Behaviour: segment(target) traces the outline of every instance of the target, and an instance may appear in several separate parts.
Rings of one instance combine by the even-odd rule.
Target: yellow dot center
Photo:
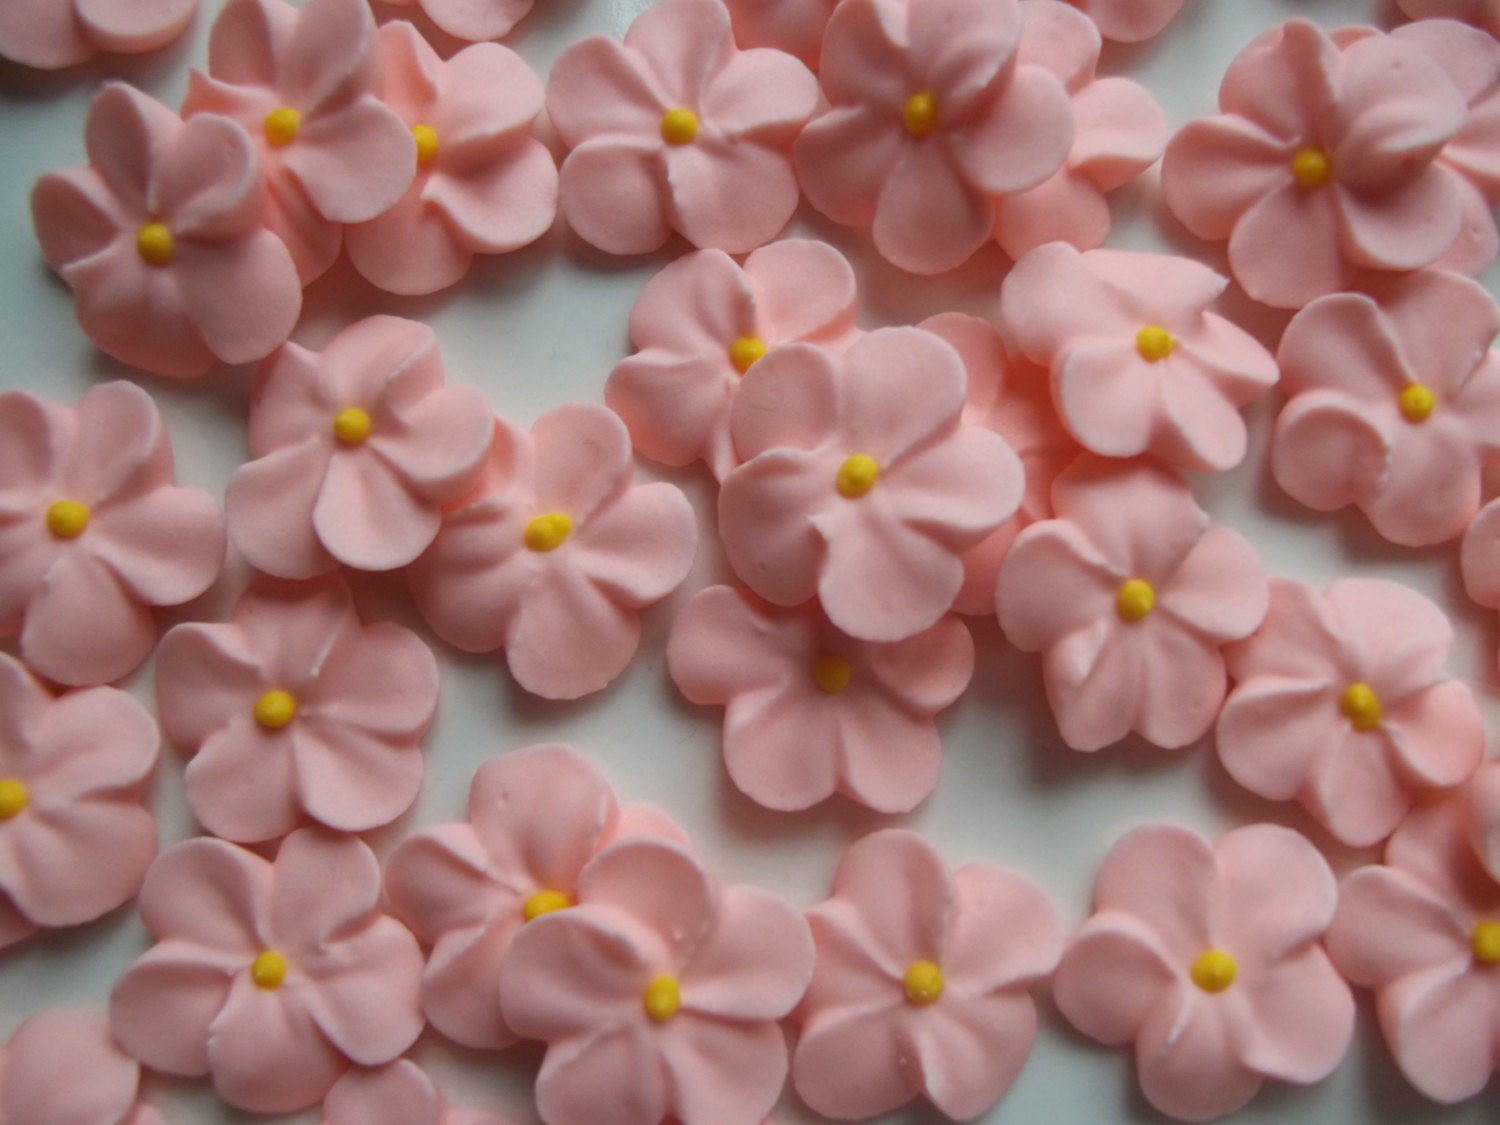
[[[1120,584],[1116,596],[1116,609],[1119,617],[1130,624],[1140,621],[1153,611],[1155,599],[1155,590],[1148,581],[1138,578],[1131,578]]]
[[[1357,731],[1365,732],[1373,729],[1382,722],[1382,708],[1378,696],[1368,684],[1357,681],[1348,685],[1340,699],[1340,711]]]
[[[284,981],[287,971],[287,963],[285,957],[275,950],[268,949],[260,953],[253,962],[250,968],[251,979],[259,987],[268,991],[278,989]]]
[[[766,353],[766,346],[759,338],[751,335],[735,338],[729,349],[729,358],[736,371],[743,374]]]
[[[936,125],[937,109],[932,93],[924,90],[911,95],[904,104],[902,112],[902,123],[907,132],[914,137],[924,137],[932,132]]]
[[[424,166],[430,164],[436,157],[438,149],[438,137],[436,132],[431,126],[424,124],[419,124],[412,127],[411,131],[416,145],[416,155],[418,166]]]
[[[1417,423],[1425,421],[1433,412],[1436,402],[1433,392],[1425,385],[1413,383],[1404,388],[1398,397],[1398,406],[1402,415],[1410,422]]]
[[[675,977],[663,973],[654,978],[646,988],[643,998],[643,1005],[650,1018],[658,1022],[663,1022],[673,1017],[678,1011],[681,1003],[679,986]]]
[[[530,549],[537,552],[550,552],[563,544],[571,533],[572,520],[565,512],[550,512],[530,518],[523,529],[524,544]]]
[[[1202,990],[1209,993],[1219,993],[1230,987],[1236,977],[1237,967],[1233,957],[1227,953],[1216,949],[1209,949],[1199,955],[1192,964],[1190,974],[1193,983]]]
[[[264,693],[257,701],[253,709],[254,720],[264,729],[273,730],[281,729],[290,723],[295,716],[297,709],[296,698],[282,689],[273,689]]]
[[[1331,166],[1328,156],[1321,150],[1310,146],[1296,151],[1290,162],[1290,168],[1297,183],[1305,188],[1315,188],[1325,183],[1331,177]]]
[[[148,264],[154,266],[164,266],[172,262],[174,249],[173,238],[170,231],[164,223],[154,221],[145,224],[138,229],[136,240],[136,246],[139,257]]]
[[[24,783],[15,778],[0,778],[0,821],[10,820],[24,811],[29,802],[29,793]]]
[[[872,458],[863,454],[853,454],[841,464],[836,476],[836,487],[839,494],[848,499],[856,499],[864,496],[875,486],[880,471],[877,462]]]
[[[268,142],[274,146],[282,147],[291,143],[299,134],[301,123],[301,114],[295,109],[284,105],[269,112],[264,119],[263,124],[264,134]]]
[[[1135,341],[1138,354],[1148,362],[1157,362],[1167,357],[1174,350],[1175,340],[1168,331],[1158,325],[1147,325],[1137,332]]]
[[[661,119],[660,132],[663,141],[672,145],[687,145],[695,139],[699,124],[698,119],[691,110],[679,107],[667,111]]]
[[[812,669],[812,678],[820,690],[828,694],[838,694],[847,688],[852,678],[852,668],[847,660],[837,655],[826,654],[815,658]]]
[[[529,896],[525,901],[522,909],[523,917],[528,922],[543,915],[568,908],[572,904],[567,894],[553,890],[540,890]]]
[[[338,440],[345,445],[359,445],[368,439],[372,429],[372,422],[368,413],[361,408],[352,406],[340,411],[335,417],[333,423],[333,431]]]
[[[934,1003],[941,995],[944,987],[944,979],[940,967],[934,962],[927,960],[918,960],[910,965],[903,977],[903,986],[907,999],[914,1004],[923,1005]]]
[[[45,518],[48,529],[58,539],[72,539],[78,537],[86,528],[90,519],[90,512],[87,506],[79,502],[68,500],[59,500],[48,506]]]
[[[1474,958],[1483,964],[1492,965],[1500,964],[1500,921],[1481,921],[1475,926],[1471,936],[1471,942]]]

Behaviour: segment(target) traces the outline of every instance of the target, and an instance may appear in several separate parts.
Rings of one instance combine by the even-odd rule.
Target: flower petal
[[[357,99],[335,111],[319,113],[308,118],[293,144],[286,148],[282,160],[322,216],[334,222],[353,223],[371,220],[394,204],[411,184],[416,168],[415,143],[409,128],[392,110],[368,95]]]
[[[301,287],[293,260],[283,241],[268,231],[257,231],[249,236],[208,246],[183,244],[172,259],[180,278],[184,310],[207,347],[224,363],[244,363],[262,359],[287,339],[301,312]]]
[[[334,570],[338,563],[323,545],[313,524],[313,514],[321,493],[328,460],[326,451],[317,439],[309,439],[248,462],[236,469],[226,488],[225,504],[229,534],[238,550],[255,568],[285,578],[310,578]]]
[[[994,224],[994,205],[990,197],[961,178],[961,169],[938,138],[926,138],[923,142],[902,146],[889,166],[876,203],[872,232],[876,247],[887,260],[909,272],[928,275],[955,269],[986,242]]]
[[[774,894],[759,887],[735,885],[723,888],[711,925],[680,975],[683,1010],[730,1023],[784,1018],[801,999],[812,976],[815,952],[807,924],[799,912]]]
[[[1052,983],[1054,998],[1062,1013],[1077,1030],[1107,1045],[1119,1045],[1136,1039],[1156,1008],[1169,1003],[1179,986],[1167,955],[1147,921],[1113,910],[1094,914],[1073,939],[1057,967]]]
[[[671,193],[672,226],[697,247],[721,249],[732,254],[745,253],[773,240],[791,219],[799,199],[797,182],[789,155],[752,139],[733,137],[721,139],[708,135],[688,146],[669,146],[664,153],[665,179]]]
[[[654,251],[664,244],[672,231],[668,216],[665,178],[659,142],[605,139],[587,140],[568,154],[560,169],[559,207],[571,228],[588,243],[610,254],[642,254]]]
[[[1391,448],[1386,436],[1364,417],[1344,394],[1316,391],[1294,397],[1277,418],[1271,453],[1271,469],[1278,485],[1298,502],[1320,511],[1330,511],[1352,503],[1363,503],[1384,487],[1390,470]]]
[[[248,715],[242,715],[208,738],[187,765],[184,777],[187,799],[196,819],[213,834],[239,842],[258,842],[278,838],[293,830],[303,819],[303,811],[297,799],[291,733],[263,731]]]
[[[76,551],[63,554],[48,571],[45,586],[28,605],[20,640],[22,658],[36,671],[51,680],[70,685],[109,683],[129,673],[145,659],[156,640],[155,621],[149,609],[131,598],[111,569],[91,556]]]
[[[236,977],[208,1036],[208,1054],[215,1091],[230,1106],[256,1113],[288,1113],[317,1104],[347,1068],[348,1062],[314,1025],[301,997],[285,986],[272,992],[256,986],[246,973]]]

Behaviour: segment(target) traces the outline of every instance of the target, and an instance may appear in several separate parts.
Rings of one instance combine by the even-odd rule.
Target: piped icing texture
[[[20,1023],[7,1041],[0,1045],[0,1112],[8,1122],[56,1125],[167,1125],[156,1108],[137,1099],[141,1071],[135,1060],[121,1050],[111,1037],[107,1021],[93,1012],[70,1009],[50,1009],[36,1013]]]
[[[193,20],[198,0],[8,0],[0,10],[0,56],[28,66],[49,70],[68,67],[84,61],[99,51],[133,54],[155,50],[176,38]]]

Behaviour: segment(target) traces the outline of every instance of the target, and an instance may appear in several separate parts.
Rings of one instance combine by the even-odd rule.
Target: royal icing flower
[[[1106,194],[1129,183],[1160,157],[1170,134],[1165,115],[1145,86],[1117,76],[1095,76],[1102,43],[1097,28],[1084,15],[1052,0],[1021,0],[1023,24],[1017,58],[1020,65],[1039,65],[1055,74],[1068,92],[1074,124],[1073,142],[1064,165],[1040,185],[997,200],[994,238],[1013,260],[1049,241],[1063,240],[1082,250],[1102,245],[1112,224]]]
[[[920,1094],[951,1119],[970,1120],[984,1113],[1005,1094],[1028,1056],[1037,1032],[1037,1011],[1028,989],[1043,980],[1057,963],[1064,942],[1060,919],[1042,889],[1021,873],[989,863],[968,864],[950,875],[939,855],[921,836],[906,830],[886,830],[864,837],[849,848],[837,867],[832,897],[806,910],[818,955],[813,980],[793,1019],[800,1027],[793,1059],[793,1082],[800,1097],[817,1112],[838,1119],[862,1119],[893,1111]]]
[[[324,1101],[320,1125],[515,1125],[516,1120],[507,1114],[450,1106],[428,1076],[414,1063],[406,1058],[374,1069],[352,1069],[336,1082]]]
[[[367,221],[391,208],[411,184],[416,168],[416,141],[399,114],[381,102],[381,65],[375,21],[366,0],[310,0],[300,10],[282,0],[229,0],[213,25],[209,45],[209,72],[192,71],[182,114],[218,113],[238,120],[255,139],[266,173],[265,224],[287,244],[304,285],[325,272],[339,254],[342,224]]]
[[[1287,326],[1277,355],[1288,400],[1276,422],[1271,453],[1271,468],[1279,485],[1300,503],[1324,512],[1354,503],[1386,539],[1407,546],[1435,544],[1459,535],[1480,507],[1482,467],[1500,451],[1500,363],[1489,346],[1500,326],[1500,309],[1481,285],[1454,274],[1433,270],[1369,286],[1371,294],[1339,293],[1310,304]]]
[[[1059,476],[1052,492],[1057,518],[1032,524],[1020,534],[1001,566],[996,599],[1001,628],[1012,644],[1024,651],[1042,653],[1046,693],[1065,743],[1077,750],[1098,750],[1133,732],[1166,749],[1188,745],[1212,727],[1228,687],[1222,646],[1251,634],[1268,609],[1267,579],[1251,544],[1198,507],[1183,479],[1167,467],[1139,460],[1123,466],[1095,458],[1081,458]]]
[[[127,675],[145,659],[157,639],[152,607],[177,605],[201,595],[217,579],[225,554],[224,522],[216,501],[203,490],[174,487],[172,450],[167,432],[152,398],[132,383],[114,382],[91,387],[73,409],[19,390],[0,394],[0,448],[6,452],[0,470],[0,632],[19,635],[20,654],[30,667],[52,681],[70,685],[102,684]]]
[[[658,1125],[667,1114],[685,1122],[756,1125],[778,1100],[787,1074],[787,1049],[778,1021],[801,1000],[813,972],[814,950],[806,923],[794,908],[757,886],[720,886],[682,846],[652,838],[621,841],[597,854],[578,875],[580,906],[543,915],[517,933],[501,967],[500,988],[505,1017],[519,1035],[545,1041],[548,1047],[536,1083],[537,1109],[548,1125]]]
[[[253,141],[236,123],[218,115],[207,115],[185,123],[166,107],[124,84],[110,83],[93,99],[84,132],[90,166],[50,172],[38,180],[30,196],[33,222],[45,261],[74,291],[77,320],[96,346],[120,361],[157,374],[181,377],[203,374],[218,362],[243,363],[260,359],[286,340],[301,311],[301,290],[290,255],[281,240],[261,226],[265,189]]]
[[[1461,800],[1449,799],[1417,810],[1391,837],[1382,865],[1362,867],[1346,877],[1340,888],[1338,910],[1327,936],[1328,950],[1339,970],[1354,984],[1374,990],[1378,1017],[1385,1041],[1405,1077],[1423,1094],[1440,1103],[1454,1103],[1484,1090],[1500,1061],[1500,884],[1481,867],[1465,832]]]
[[[362,832],[391,822],[412,805],[424,774],[420,742],[436,711],[439,672],[431,652],[415,634],[389,622],[362,625],[344,579],[331,575],[303,584],[258,578],[242,594],[227,624],[181,624],[168,633],[158,649],[155,680],[159,715],[168,737],[193,754],[185,773],[187,799],[197,819],[211,834],[251,844],[284,835],[309,818],[339,831]]]
[[[1036,187],[1063,166],[1073,139],[1073,123],[1066,92],[1051,71],[1016,60],[1022,20],[1016,0],[953,0],[949,3],[906,3],[901,0],[848,0],[836,8],[825,35],[819,80],[831,108],[813,121],[795,143],[798,178],[812,206],[839,223],[871,227],[877,250],[893,264],[915,273],[933,274],[957,267],[983,245],[994,227],[994,198]]]
[[[120,1050],[111,1037],[107,1021],[101,1015],[79,1010],[52,1009],[39,1012],[22,1021],[7,1041],[0,1045],[0,1119],[20,1125],[165,1125],[165,1120],[155,1108],[137,1100],[141,1073],[137,1062]]]
[[[1229,263],[1235,278],[1252,298],[1277,307],[1297,308],[1322,295],[1346,289],[1359,268],[1402,272],[1432,263],[1451,247],[1459,233],[1463,209],[1455,174],[1435,159],[1467,119],[1465,100],[1434,61],[1416,47],[1389,36],[1364,36],[1340,50],[1324,31],[1306,20],[1292,20],[1259,36],[1233,60],[1219,89],[1221,115],[1189,121],[1168,144],[1161,178],[1166,202],[1177,218],[1201,239],[1228,239]]]
[[[808,807],[838,792],[881,812],[908,812],[932,793],[942,752],[934,716],[957,700],[973,676],[974,644],[965,625],[948,615],[929,628],[899,642],[859,642],[831,626],[814,602],[792,609],[774,608],[748,592],[716,585],[697,594],[679,614],[667,646],[668,670],[680,690],[694,703],[724,706],[723,755],[731,778],[740,790],[766,807],[790,811]]]
[[[152,1069],[184,1077],[210,1076],[218,1096],[234,1107],[256,1113],[288,1113],[318,1104],[351,1063],[375,1067],[397,1058],[415,1041],[423,1025],[418,996],[423,961],[417,942],[401,924],[380,912],[380,871],[375,855],[357,838],[304,827],[286,837],[272,862],[227,841],[202,836],[167,849],[152,865],[140,895],[140,917],[157,942],[134,962],[115,983],[110,1000],[111,1027],[122,1048]]]
[[[425,295],[461,281],[475,255],[509,252],[535,241],[551,227],[556,211],[557,171],[551,155],[529,130],[543,103],[542,85],[519,55],[497,44],[476,44],[444,62],[411,24],[393,21],[380,29],[380,42],[385,71],[386,102],[410,127],[418,146],[416,176],[401,199],[377,218],[345,228],[348,256],[362,276],[385,291]]]
[[[1067,0],[1087,14],[1106,38],[1123,42],[1141,42],[1158,35],[1183,7],[1184,0]]]
[[[176,38],[193,19],[198,0],[154,0],[149,4],[136,0],[8,0],[0,9],[0,57],[43,69],[58,69],[82,62],[101,50],[131,54],[155,50]]]
[[[741,580],[773,605],[796,606],[817,597],[833,625],[862,640],[894,641],[931,627],[952,605],[965,577],[960,555],[993,531],[1018,508],[1023,488],[1021,463],[1002,437],[986,428],[961,423],[965,392],[964,366],[953,348],[926,330],[908,327],[880,329],[860,337],[840,358],[808,344],[787,344],[768,354],[746,373],[731,410],[732,440],[744,462],[726,477],[719,498],[719,529],[729,563]]]
[[[158,753],[158,732],[152,717],[133,698],[113,688],[97,687],[65,694],[55,699],[15,659],[0,653],[0,950],[42,928],[88,923],[121,905],[135,894],[157,849],[155,821],[142,802]]]
[[[503,38],[531,10],[534,0],[435,0],[390,0],[391,4],[409,6],[420,4],[421,11],[442,31],[458,39],[475,43]]]
[[[1255,634],[1225,651],[1234,684],[1215,728],[1218,752],[1228,772],[1244,787],[1273,800],[1297,800],[1339,840],[1356,847],[1377,843],[1397,827],[1418,795],[1460,784],[1476,769],[1484,753],[1484,728],[1469,686],[1448,676],[1443,665],[1452,642],[1452,629],[1441,609],[1414,591],[1384,579],[1347,578],[1333,583],[1320,597],[1297,581],[1273,580],[1267,617]]]
[[[546,109],[561,139],[571,149],[561,167],[560,206],[571,228],[589,243],[611,254],[640,254],[658,249],[675,230],[696,247],[742,254],[772,240],[791,218],[799,199],[790,153],[792,142],[813,113],[817,102],[817,81],[801,62],[783,52],[762,48],[740,51],[733,42],[728,12],[715,0],[661,0],[636,17],[621,42],[605,36],[590,36],[567,47],[552,65],[546,88]]]
[[[736,43],[745,48],[764,47],[774,48],[794,55],[816,72],[825,28],[838,0],[725,0],[730,15]]]
[[[630,440],[622,422],[601,404],[577,403],[554,408],[538,419],[528,434],[496,418],[493,446],[476,489],[459,504],[448,507],[433,546],[406,572],[420,613],[441,638],[467,652],[503,650],[512,676],[524,689],[546,698],[571,699],[602,689],[622,672],[639,646],[641,609],[666,597],[685,579],[696,551],[697,527],[693,509],[679,488],[663,482],[635,485]]]
[[[1110,850],[1093,884],[1094,913],[1073,938],[1053,977],[1053,995],[1064,1016],[1081,1032],[1109,1046],[1133,1043],[1141,1091],[1156,1110],[1183,1121],[1208,1121],[1248,1105],[1266,1078],[1307,1085],[1327,1078],[1344,1056],[1354,1029],[1352,994],[1318,942],[1333,918],[1339,890],[1326,861],[1304,837],[1279,825],[1257,824],[1230,831],[1212,844],[1185,828],[1154,824],[1131,830]]]
[[[490,411],[477,387],[444,385],[444,366],[431,327],[391,316],[371,316],[343,329],[319,353],[290,342],[258,368],[252,394],[249,422],[249,460],[235,471],[225,493],[230,534],[238,548],[255,567],[282,578],[310,578],[344,565],[379,572],[405,566],[425,550],[439,531],[442,507],[461,498],[478,480],[491,437]]]
[[[1439,19],[1450,19],[1464,21],[1489,31],[1493,34],[1500,35],[1500,0],[1396,0],[1402,12],[1414,20]]]
[[[630,336],[639,351],[616,364],[605,386],[605,402],[625,421],[635,448],[642,455],[675,467],[702,459],[721,481],[740,461],[730,436],[730,407],[743,374],[771,347],[798,340],[842,352],[855,337],[855,277],[846,259],[829,244],[808,240],[781,240],[753,251],[741,266],[720,250],[705,250],[689,254],[668,265],[645,285],[630,315]]]

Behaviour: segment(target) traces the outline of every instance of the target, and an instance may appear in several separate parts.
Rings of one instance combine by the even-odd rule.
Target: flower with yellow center
[[[287,972],[287,963],[285,957],[276,950],[268,949],[259,954],[254,960],[249,970],[252,981],[260,988],[269,991],[273,991],[280,987],[284,980]]]
[[[873,458],[863,454],[854,454],[847,458],[841,465],[836,475],[836,488],[840,495],[848,499],[857,499],[869,493],[874,487],[879,476],[879,466]]]
[[[350,406],[338,412],[333,423],[333,432],[340,443],[351,446],[359,445],[368,439],[372,429],[372,422],[368,413],[360,407]]]
[[[847,688],[852,678],[852,669],[848,661],[842,657],[832,654],[824,654],[815,659],[812,669],[812,678],[820,690],[827,694],[838,694]]]
[[[1380,700],[1372,688],[1364,682],[1356,681],[1347,686],[1340,698],[1340,711],[1348,719],[1356,731],[1365,732],[1372,730],[1381,723],[1383,714]]]
[[[668,974],[662,974],[654,978],[647,987],[643,996],[643,1005],[649,1017],[654,1021],[663,1022],[673,1017],[678,1011],[681,1003],[679,986],[676,978]]]
[[[416,147],[416,157],[418,166],[424,166],[430,164],[436,157],[438,150],[438,137],[436,132],[431,126],[424,124],[416,124],[411,130]]]
[[[906,971],[903,978],[903,986],[906,997],[912,1004],[923,1005],[930,1004],[938,1000],[944,990],[944,979],[941,969],[936,963],[926,959],[913,962]]]
[[[264,693],[257,701],[253,710],[254,719],[260,727],[269,730],[281,729],[290,723],[295,716],[297,709],[297,700],[289,693],[280,689],[273,689]]]
[[[1429,388],[1419,383],[1413,383],[1403,388],[1398,398],[1398,407],[1404,418],[1413,423],[1423,423],[1432,413],[1436,404],[1435,396]]]
[[[47,509],[45,519],[48,529],[52,535],[59,539],[75,539],[86,529],[90,519],[90,511],[86,505],[75,501],[61,500],[53,503]]]
[[[937,109],[934,97],[930,92],[924,90],[911,95],[904,104],[902,112],[902,125],[911,136],[921,138],[931,133],[936,126]]]
[[[1231,986],[1237,974],[1237,966],[1232,956],[1222,950],[1210,949],[1200,954],[1194,961],[1190,970],[1190,976],[1194,984],[1205,992],[1213,994],[1222,992]]]
[[[1299,185],[1305,188],[1316,188],[1327,182],[1331,175],[1331,164],[1326,153],[1316,147],[1304,147],[1296,152],[1291,159],[1290,166],[1294,178]]]
[[[0,821],[7,821],[17,816],[26,809],[29,802],[29,793],[25,784],[17,778],[0,778]]]
[[[286,106],[281,106],[270,111],[263,120],[264,135],[270,144],[277,147],[284,147],[296,139],[301,127],[301,115],[296,109]]]
[[[169,265],[173,258],[174,248],[173,237],[166,225],[158,221],[151,221],[138,228],[136,239],[136,247],[139,257],[149,265],[157,266]]]
[[[663,115],[660,125],[660,136],[665,143],[678,146],[689,144],[695,139],[699,125],[698,117],[690,110],[680,107],[669,110]]]
[[[568,908],[571,904],[569,897],[563,892],[543,889],[531,894],[524,902],[522,910],[524,919],[528,922],[543,915]]]
[[[1137,332],[1135,340],[1136,349],[1141,358],[1149,362],[1157,362],[1169,356],[1175,347],[1175,341],[1169,332],[1157,325],[1151,324],[1143,327]]]
[[[757,336],[745,335],[735,339],[729,349],[730,361],[738,373],[743,374],[766,353],[766,346]]]
[[[1127,623],[1134,623],[1143,619],[1153,611],[1155,599],[1155,591],[1149,582],[1140,578],[1131,578],[1121,583],[1117,590],[1116,599],[1116,610],[1119,617]]]
[[[530,550],[541,553],[549,552],[561,546],[570,535],[572,528],[572,519],[564,512],[551,512],[532,517],[525,525],[523,531],[523,541]]]
[[[1500,965],[1500,921],[1481,921],[1474,926],[1471,937],[1471,946],[1475,960],[1487,965]]]

